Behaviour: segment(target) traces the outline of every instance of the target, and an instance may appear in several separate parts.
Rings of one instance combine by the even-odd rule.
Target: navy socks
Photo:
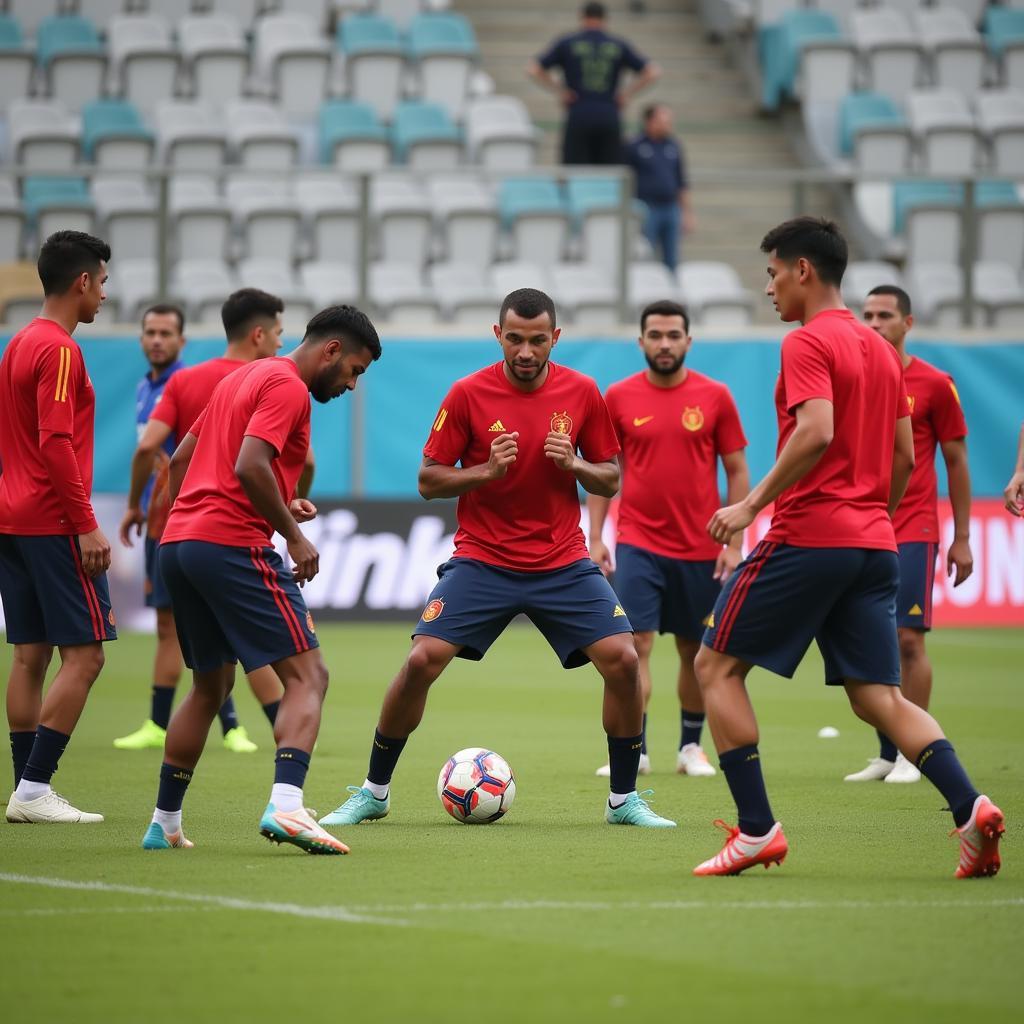
[[[175,687],[162,687],[154,685],[152,689],[151,706],[151,720],[162,729],[166,730],[170,720],[175,691]]]
[[[643,733],[632,737],[607,737],[610,772],[610,792],[620,794],[627,794],[635,791],[643,738]]]
[[[32,750],[36,735],[35,731],[13,731],[9,733],[11,746],[14,777],[14,787],[16,788],[21,779],[24,769]]]
[[[164,762],[161,767],[158,796],[156,805],[159,810],[166,812],[180,812],[187,789],[193,777],[193,772],[187,769],[177,767]]]
[[[239,721],[234,704],[233,697],[229,695],[223,704],[218,714],[223,734],[227,734],[230,730],[239,727]]]
[[[71,737],[41,725],[37,728],[31,750],[21,776],[26,781],[49,784],[61,757]]]
[[[681,713],[681,728],[680,749],[689,744],[699,744],[705,719],[705,712],[688,711],[684,709]]]
[[[303,789],[310,762],[310,754],[298,748],[288,748],[282,747],[277,750],[275,761],[275,772],[274,783],[293,786],[299,789]]]
[[[940,739],[926,746],[917,757],[916,765],[922,773],[940,792],[947,801],[957,827],[962,827],[970,818],[974,803],[979,794],[974,787],[958,759],[953,747],[947,739]]]
[[[407,742],[407,738],[400,739],[385,737],[376,729],[367,774],[367,779],[375,785],[388,786],[398,761]]]
[[[876,733],[878,737],[880,745],[879,757],[892,762],[896,761],[898,754],[897,746],[881,731],[876,729]]]
[[[725,776],[738,811],[738,826],[743,833],[752,836],[764,836],[773,826],[775,821],[768,799],[763,777],[759,752],[755,744],[730,750],[720,756],[720,766]]]

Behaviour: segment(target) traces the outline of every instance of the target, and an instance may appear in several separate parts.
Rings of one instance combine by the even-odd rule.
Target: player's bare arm
[[[199,438],[191,433],[187,433],[175,451],[170,461],[168,486],[169,504],[173,506],[181,487],[187,469],[195,450]]]
[[[966,443],[965,439],[960,438],[941,442],[941,449],[947,472],[949,495],[954,521],[954,538],[947,553],[947,576],[954,576],[954,588],[964,582],[973,573],[973,557],[969,540],[971,486]]]
[[[614,569],[610,551],[603,539],[603,530],[611,504],[611,498],[589,493],[586,500],[589,518],[589,534],[588,545],[592,559],[607,577]]]
[[[257,512],[265,518],[286,541],[288,553],[294,564],[293,574],[300,585],[314,578],[318,571],[319,556],[315,547],[300,530],[298,521],[282,498],[271,464],[278,454],[272,445],[259,438],[246,436],[243,440],[234,468],[238,479]]]
[[[132,457],[130,487],[126,511],[119,530],[120,542],[127,547],[133,547],[131,536],[133,527],[136,536],[140,536],[145,522],[145,515],[140,507],[146,484],[153,474],[164,444],[171,433],[171,427],[160,420],[150,419]]]
[[[544,445],[544,456],[552,460],[559,469],[573,474],[581,486],[590,494],[611,498],[618,492],[620,478],[619,465],[617,459],[598,463],[590,463],[577,454],[572,438],[565,434],[553,431],[547,435]]]
[[[418,491],[425,500],[458,497],[506,475],[509,467],[515,461],[518,454],[518,443],[519,431],[497,435],[491,444],[488,461],[473,467],[449,466],[424,456],[418,476]]]
[[[1019,517],[1024,515],[1024,426],[1022,426],[1019,437],[1017,458],[1015,470],[1004,491],[1004,500],[1006,509],[1012,514]]]
[[[296,487],[296,493],[299,498],[307,498],[310,492],[315,472],[315,458],[312,446],[311,444],[306,455],[304,466]]]
[[[898,419],[896,423],[894,450],[888,507],[888,512],[891,518],[904,495],[914,468],[915,462],[912,421],[910,415]]]
[[[562,82],[547,69],[541,66],[539,62],[533,61],[527,66],[527,75],[532,78],[543,88],[558,95],[565,106],[571,106],[578,98],[576,92],[564,86]]]
[[[773,467],[758,485],[742,500],[717,511],[708,524],[708,530],[713,539],[724,544],[752,523],[757,514],[787,489],[807,474],[814,467],[831,444],[834,426],[834,413],[832,401],[814,397],[795,407],[796,425]]]
[[[746,498],[750,491],[749,470],[745,456],[745,452],[741,450],[722,455],[721,459],[727,482],[726,499],[728,506],[733,506]],[[742,558],[743,531],[741,529],[732,537],[716,558],[714,578],[724,582],[738,566]]]

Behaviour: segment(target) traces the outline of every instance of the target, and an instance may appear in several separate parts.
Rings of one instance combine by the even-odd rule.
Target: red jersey
[[[57,322],[38,317],[12,338],[0,363],[0,532],[21,535],[77,535],[99,528],[89,502],[92,493],[95,396],[79,345]],[[82,482],[61,480],[54,484],[41,452],[41,443],[53,434],[69,437]]]
[[[904,368],[904,378],[910,404],[914,436],[915,466],[904,496],[893,517],[893,522],[897,543],[920,542],[937,542],[939,538],[937,476],[935,466],[936,446],[943,442],[966,438],[967,427],[954,382],[950,376],[918,358],[913,358],[908,366]]]
[[[809,399],[826,399],[832,403],[834,419],[833,440],[815,466],[777,498],[768,540],[800,547],[842,547],[897,550],[888,507],[897,419],[909,415],[902,370],[896,349],[845,309],[824,311],[783,339],[780,372],[775,395],[779,428],[778,453],[783,448],[796,426],[795,407]]]
[[[217,386],[200,418],[187,430],[197,435],[198,441],[178,495],[170,511],[162,542],[198,540],[234,547],[267,546],[273,534],[273,528],[253,507],[234,470],[244,436],[260,438],[273,447],[278,454],[271,466],[283,501],[291,502],[304,465],[310,439],[310,396],[293,360],[276,357],[251,362]]]
[[[207,405],[215,389],[222,379],[247,364],[243,361],[218,357],[179,371],[171,377],[150,416],[171,427],[178,445]]]
[[[607,408],[594,380],[580,373],[549,361],[546,381],[532,393],[520,390],[506,379],[503,360],[456,382],[442,404],[423,450],[424,456],[444,465],[470,467],[488,462],[491,443],[498,434],[518,432],[518,456],[505,475],[459,497],[454,557],[468,557],[496,566],[523,572],[547,572],[589,556],[580,524],[580,504],[575,476],[558,468],[543,452],[546,437],[552,430],[569,435],[586,460],[595,463],[610,461],[620,450]]]
[[[681,383],[671,388],[657,387],[643,371],[610,386],[605,397],[622,450],[623,479],[617,524],[617,540],[676,560],[714,560],[722,549],[707,533],[707,524],[719,506],[717,458],[743,449],[747,444],[734,401],[726,386],[690,369]]]

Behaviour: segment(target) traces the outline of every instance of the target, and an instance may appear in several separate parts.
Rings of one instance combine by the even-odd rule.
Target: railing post
[[[973,179],[966,179],[964,183],[964,217],[961,256],[962,285],[962,326],[969,329],[974,323],[975,297],[973,275],[977,252],[977,235],[976,184]]]
[[[369,305],[369,290],[368,279],[369,275],[370,235],[370,175],[365,172],[360,175],[359,182],[360,222],[359,257],[357,269],[358,306],[365,311]]]
[[[158,194],[158,230],[157,293],[161,301],[166,301],[168,297],[169,277],[169,243],[170,233],[168,229],[169,217],[169,173],[167,168],[161,168],[157,182]]]
[[[620,246],[618,263],[617,290],[618,310],[620,323],[625,324],[632,320],[629,291],[629,269],[632,250],[632,219],[633,199],[632,176],[629,170],[624,167],[620,169]]]

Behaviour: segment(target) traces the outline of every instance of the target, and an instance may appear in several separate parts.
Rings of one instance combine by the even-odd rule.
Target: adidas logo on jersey
[[[488,432],[505,433],[506,429],[500,419],[498,419],[488,428]]]

